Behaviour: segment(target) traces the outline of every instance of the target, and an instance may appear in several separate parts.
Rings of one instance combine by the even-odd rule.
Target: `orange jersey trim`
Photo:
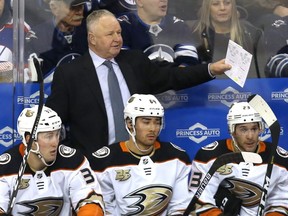
[[[130,152],[126,145],[124,141],[122,142],[120,142],[120,146],[123,152]],[[157,140],[154,144],[154,146],[155,150],[160,148],[161,146],[159,142]]]
[[[234,152],[236,152],[239,150],[236,150],[233,144],[232,139],[227,139],[226,141],[226,145],[228,149]],[[258,150],[257,148],[257,153],[265,152],[266,148],[266,144],[262,141],[259,141]]]

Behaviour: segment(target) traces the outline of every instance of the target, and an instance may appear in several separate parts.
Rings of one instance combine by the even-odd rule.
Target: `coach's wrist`
[[[211,64],[210,62],[208,65],[208,72],[211,78],[215,78],[216,77],[214,73],[212,72],[210,68]]]

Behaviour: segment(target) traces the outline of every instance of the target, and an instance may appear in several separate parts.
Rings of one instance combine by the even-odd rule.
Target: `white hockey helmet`
[[[248,102],[238,102],[233,104],[232,104],[227,115],[227,121],[229,132],[231,135],[235,130],[235,125],[238,124],[246,123],[257,122],[259,123],[260,130],[263,130],[263,122],[261,117],[260,114],[251,107]]]
[[[42,110],[41,116],[39,122],[35,135],[36,139],[39,132],[44,132],[53,131],[61,129],[62,122],[61,119],[56,112],[49,108],[45,106],[44,106]],[[37,113],[38,107],[38,105],[35,106],[31,108],[25,108],[20,114],[18,118],[17,125],[18,133],[22,136],[22,140],[25,145],[27,144],[25,138],[25,134],[26,132],[31,133]]]
[[[133,94],[128,100],[128,101],[125,108],[124,109],[124,117],[125,121],[128,117],[132,122],[133,128],[135,125],[135,121],[137,117],[145,116],[160,117],[161,119],[161,127],[160,131],[162,130],[163,124],[164,108],[155,96],[150,94]],[[128,132],[130,131],[127,128]]]

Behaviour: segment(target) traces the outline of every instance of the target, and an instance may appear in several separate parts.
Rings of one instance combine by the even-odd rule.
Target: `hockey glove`
[[[225,188],[220,185],[214,197],[217,207],[221,209],[223,212],[223,216],[238,216],[241,208],[242,200],[238,198],[233,194],[226,188]]]

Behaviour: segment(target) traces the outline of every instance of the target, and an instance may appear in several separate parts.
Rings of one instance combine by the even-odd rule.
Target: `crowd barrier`
[[[281,126],[281,132],[279,141],[279,145],[287,149],[288,147],[288,117],[287,113],[288,105],[288,85],[287,78],[276,79],[276,78],[263,78],[259,79],[248,79],[242,88],[229,79],[215,80],[192,88],[177,92],[169,91],[159,96],[162,103],[166,108],[165,117],[165,126],[160,137],[163,140],[171,141],[184,149],[188,152],[191,158],[193,158],[198,149],[216,140],[223,139],[229,137],[227,122],[226,117],[229,108],[233,102],[246,101],[249,96],[253,94],[260,94],[267,102],[271,107],[279,121]],[[269,130],[265,124],[265,130],[261,135],[262,140],[271,141],[271,135]]]
[[[214,80],[189,89],[178,91],[168,91],[157,96],[165,108],[165,116],[164,127],[160,135],[160,139],[164,141],[170,141],[175,144],[186,150],[192,159],[199,148],[216,140],[223,139],[229,137],[226,117],[229,107],[233,102],[242,101],[246,101],[251,94],[260,94],[267,102],[270,105],[278,119],[281,126],[281,130],[279,142],[279,146],[288,149],[288,117],[287,113],[288,107],[288,78],[262,78],[260,79],[248,79],[242,88],[229,79],[224,79]],[[17,84],[0,84],[0,99],[1,103],[0,122],[0,153],[21,142],[21,138],[17,132],[17,118],[23,108],[34,104],[38,104],[39,100],[39,85],[35,83],[31,84],[15,83]],[[261,135],[261,139],[271,141],[270,132],[266,125],[265,131]],[[45,84],[45,98],[50,94],[50,83]]]

